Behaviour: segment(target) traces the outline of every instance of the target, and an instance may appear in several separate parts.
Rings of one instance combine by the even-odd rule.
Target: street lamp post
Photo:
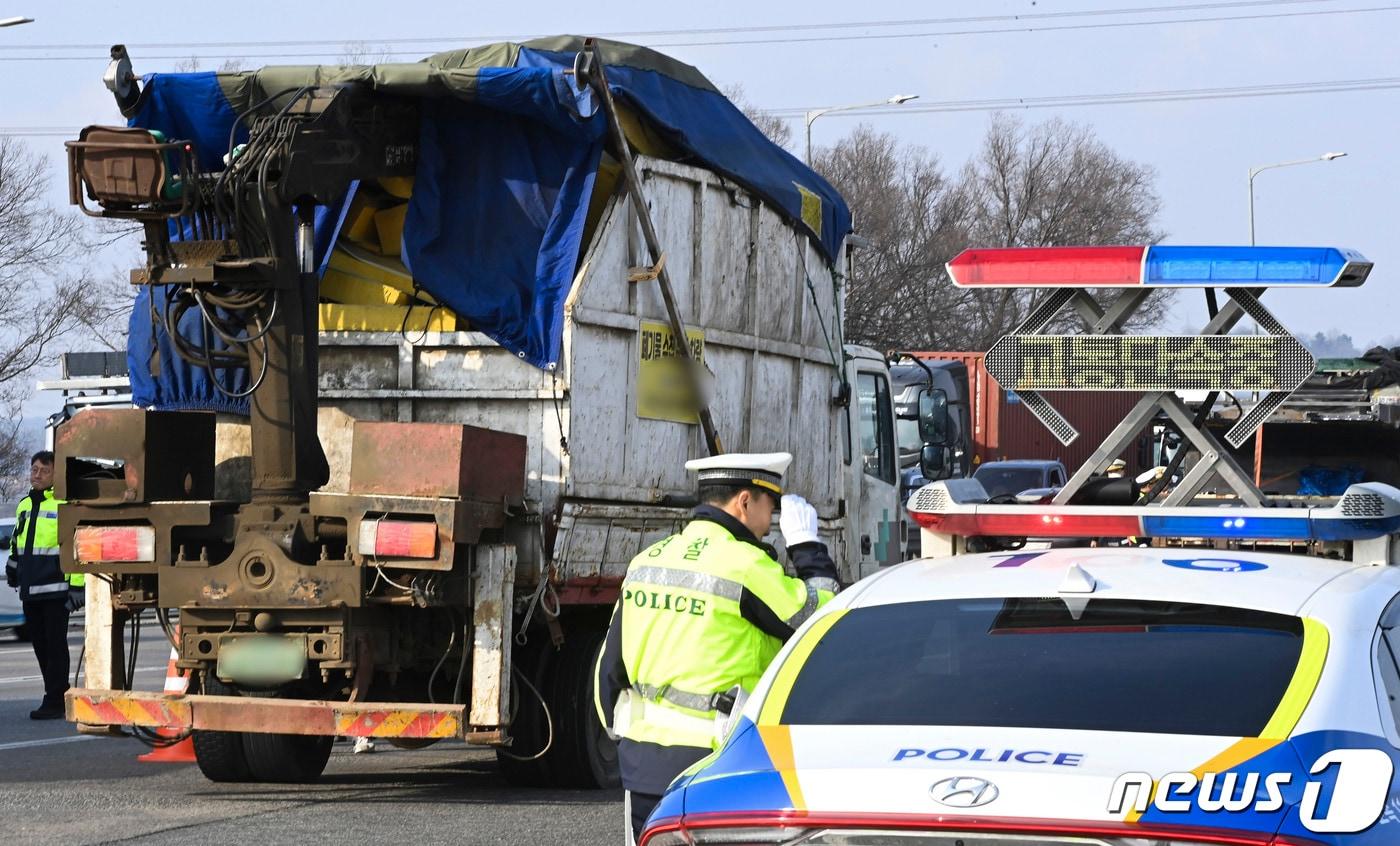
[[[1307,164],[1316,162],[1329,161],[1346,156],[1346,152],[1328,152],[1316,157],[1304,159],[1269,164],[1252,168],[1249,172],[1248,180],[1249,196],[1249,222],[1250,244],[1255,246],[1255,218],[1254,211],[1255,207],[1253,186],[1255,177],[1261,172],[1270,169]]]
[[[22,17],[13,17],[0,19],[0,27],[15,26],[34,22],[32,18],[20,16]]]
[[[881,101],[857,104],[826,107],[805,112],[806,151],[805,162],[810,165],[811,161],[811,128],[816,119],[825,114],[838,111],[845,111],[879,107],[887,105],[898,105],[918,98],[919,95],[906,95],[893,96]]]

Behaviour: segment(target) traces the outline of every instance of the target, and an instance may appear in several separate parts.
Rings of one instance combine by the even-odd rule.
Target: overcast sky
[[[928,107],[952,102],[1176,91],[1188,100],[1008,110],[1034,122],[1056,115],[1091,125],[1120,155],[1156,167],[1168,244],[1248,244],[1247,172],[1254,166],[1343,150],[1347,158],[1264,172],[1256,181],[1256,225],[1260,244],[1349,246],[1376,262],[1376,270],[1362,289],[1269,294],[1265,301],[1295,333],[1346,331],[1360,347],[1400,336],[1393,319],[1400,304],[1396,198],[1400,182],[1400,63],[1400,3],[1377,0],[1155,0],[941,0],[937,2],[766,2],[644,3],[616,0],[606,4],[386,2],[183,4],[156,8],[109,3],[0,0],[0,18],[27,14],[37,22],[0,31],[0,100],[5,106],[0,132],[30,131],[25,142],[48,154],[55,167],[54,201],[65,201],[58,177],[64,135],[83,125],[120,120],[100,80],[108,43],[128,43],[138,73],[171,70],[181,58],[196,56],[207,70],[234,56],[245,65],[333,62],[348,42],[364,42],[372,52],[394,50],[399,61],[485,40],[565,33],[606,35],[653,46],[696,66],[718,85],[741,84],[754,105],[776,111],[865,102],[907,92],[921,100],[866,116],[827,115],[814,124],[814,143],[830,144],[862,121],[932,150],[953,171],[973,152],[990,118],[987,111],[930,111]],[[1368,90],[1209,100],[1189,91],[1309,85],[1373,80]],[[1168,330],[1203,321],[1204,310],[1194,302],[1182,304]],[[1065,14],[1149,8],[1175,10],[1132,14]],[[1188,20],[1195,22],[1124,26],[1141,21]],[[793,121],[796,147],[802,138],[801,117]],[[312,40],[320,45],[268,44]],[[835,30],[820,25],[858,23]]]

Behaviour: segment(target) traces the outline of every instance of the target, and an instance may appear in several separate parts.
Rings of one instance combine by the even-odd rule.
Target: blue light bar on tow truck
[[[975,479],[959,479],[932,483],[916,492],[909,504],[910,515],[924,529],[947,535],[993,537],[1138,537],[1297,541],[1351,541],[1375,539],[1400,532],[1400,490],[1381,483],[1352,484],[1337,503],[1328,507],[1215,508],[1203,507],[1041,505],[987,505],[985,492]]]

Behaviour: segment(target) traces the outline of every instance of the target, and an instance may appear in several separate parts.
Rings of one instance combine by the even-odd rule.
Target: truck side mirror
[[[946,392],[941,389],[931,388],[923,391],[919,397],[919,428],[920,438],[925,445],[942,446],[947,443],[948,437],[949,421]]]

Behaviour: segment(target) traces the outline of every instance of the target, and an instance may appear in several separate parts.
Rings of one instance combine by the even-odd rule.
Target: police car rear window
[[[1303,642],[1303,624],[1298,617],[1210,605],[1093,599],[1076,616],[1063,600],[1034,598],[927,601],[851,609],[821,639],[796,678],[781,719],[787,724],[997,726],[1249,737],[1259,735],[1278,706],[1298,664]]]

